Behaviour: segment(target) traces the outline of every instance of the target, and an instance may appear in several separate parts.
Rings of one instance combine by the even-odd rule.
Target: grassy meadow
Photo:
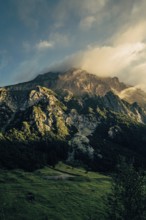
[[[53,169],[49,167],[44,168],[33,172],[25,172],[21,170],[14,170],[10,171],[4,170],[0,170],[0,220],[71,220],[100,220],[104,219],[105,214],[104,195],[109,191],[110,187],[110,177],[98,173],[92,172],[87,172],[79,167],[79,169],[70,167],[70,166],[60,163]]]

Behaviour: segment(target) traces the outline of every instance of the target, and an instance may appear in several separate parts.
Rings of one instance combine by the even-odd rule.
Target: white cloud
[[[120,75],[120,72],[127,68],[131,66],[131,65],[134,61],[138,61],[140,57],[139,57],[141,52],[146,49],[146,45],[142,43],[137,43],[133,44],[125,44],[114,47],[110,46],[102,46],[104,47],[97,46],[93,48],[88,49],[85,51],[81,51],[78,53],[66,58],[63,62],[58,65],[58,69],[63,68],[63,69],[71,67],[80,67],[92,73],[102,76],[112,75],[112,76],[116,75]]]
[[[69,40],[68,36],[57,32],[53,33],[52,32],[47,40],[40,40],[35,46],[36,49],[39,50],[43,50],[51,48],[60,47],[65,47],[69,45]],[[23,45],[27,47],[29,45],[25,44],[27,45]]]
[[[130,74],[128,74],[127,81],[132,83],[133,85],[137,85],[137,86],[142,88],[142,89],[146,91],[146,60],[145,62],[138,64],[132,68],[131,67]],[[145,55],[146,57],[146,52]]]
[[[43,41],[41,40],[40,42],[36,44],[36,48],[39,50],[42,50],[54,47],[54,42],[49,41],[45,40]]]
[[[132,85],[136,85],[146,90],[146,62],[142,63],[141,62],[146,56],[146,44],[139,42],[136,43],[126,44],[127,43],[116,46],[102,46],[104,47],[97,46],[93,48],[90,47],[90,48],[84,51],[81,51],[70,56],[65,58],[62,62],[58,63],[55,63],[51,68],[50,66],[49,70],[58,71],[64,71],[72,67],[75,67],[84,69],[91,73],[104,77],[105,76],[111,76],[111,77],[115,76],[119,77],[120,80]],[[45,69],[46,72],[49,69]]]
[[[117,34],[114,36],[113,37],[112,42],[113,40],[114,44],[120,44],[125,42],[129,43],[140,42],[144,41],[146,37],[146,21],[144,20],[141,21],[133,25],[131,23],[130,27],[129,25],[125,28],[121,28],[121,30],[119,30]]]

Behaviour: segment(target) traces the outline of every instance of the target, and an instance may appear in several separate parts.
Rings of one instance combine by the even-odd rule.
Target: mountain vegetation
[[[107,219],[118,220],[131,220],[129,219],[138,220],[144,220],[146,217],[146,198],[144,172],[141,171],[137,169],[135,169],[132,163],[128,163],[123,159],[122,159],[119,164],[116,171],[113,176],[111,191],[108,196],[107,199],[107,214]]]

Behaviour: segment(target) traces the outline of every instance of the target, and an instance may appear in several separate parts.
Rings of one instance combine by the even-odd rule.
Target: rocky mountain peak
[[[75,96],[90,95],[90,96],[95,95],[104,96],[107,92],[112,90],[118,93],[124,89],[128,88],[127,87],[124,83],[119,82],[118,78],[116,77],[110,78],[112,77],[100,77],[81,69],[80,69],[73,68],[69,70],[60,74],[58,74],[58,78],[54,81],[55,83],[56,84],[51,84],[51,89],[55,90],[54,91],[66,89],[72,92]]]
[[[146,93],[141,90],[131,86],[129,86],[119,81],[118,77],[100,77],[94,74],[88,72],[80,68],[72,68],[68,70],[61,72],[50,72],[43,74],[38,75],[34,80],[28,82],[6,87],[4,88],[0,88],[0,100],[4,99],[5,100],[11,97],[11,99],[15,99],[16,102],[23,102],[29,91],[34,90],[38,86],[44,87],[50,89],[55,92],[63,95],[64,97],[64,90],[73,96],[82,97],[87,95],[91,97],[94,96],[105,96],[110,90],[116,94],[121,98],[132,104],[132,103],[137,102],[142,107],[146,109]]]
[[[65,89],[68,90],[74,94],[75,96],[94,95],[104,96],[107,92],[112,90],[116,93],[118,93],[127,88],[127,86],[123,83],[121,83],[117,77],[100,77],[81,69],[76,68],[72,68],[64,72],[50,72],[43,74],[38,75],[35,79],[29,82],[17,84],[18,85],[10,86],[6,87],[7,90],[16,91],[26,90],[30,90],[34,88],[35,86],[39,85],[43,87],[49,88],[56,92],[56,91],[60,91]]]

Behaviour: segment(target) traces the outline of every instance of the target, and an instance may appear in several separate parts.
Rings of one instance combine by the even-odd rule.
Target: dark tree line
[[[40,168],[47,165],[54,166],[60,161],[66,160],[67,156],[68,148],[68,144],[62,141],[43,141],[45,140],[39,141],[33,141],[28,143],[13,141],[14,142],[4,140],[0,142],[0,166],[1,168],[12,169],[17,169],[17,168],[29,171],[32,171]]]

